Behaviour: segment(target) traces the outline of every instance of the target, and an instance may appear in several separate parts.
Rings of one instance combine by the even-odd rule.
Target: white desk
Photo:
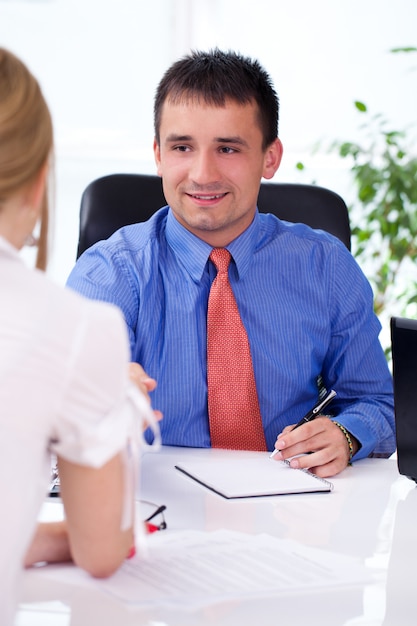
[[[359,557],[374,573],[373,583],[354,587],[292,596],[278,595],[269,599],[225,603],[192,613],[181,611],[131,609],[98,591],[44,580],[35,570],[26,571],[24,578],[23,598],[15,626],[213,626],[266,626],[280,624],[326,626],[414,626],[417,622],[417,542],[415,538],[417,519],[417,491],[413,482],[399,475],[395,460],[369,459],[358,462],[333,479],[334,491],[329,494],[304,494],[232,501],[226,500],[188,479],[174,469],[175,463],[189,456],[224,454],[216,450],[200,450],[164,447],[159,453],[146,453],[143,458],[141,497],[166,506],[167,531],[185,529],[212,530],[226,528],[249,533],[266,533],[282,538],[292,538],[303,544]],[[48,503],[47,516],[60,504]]]

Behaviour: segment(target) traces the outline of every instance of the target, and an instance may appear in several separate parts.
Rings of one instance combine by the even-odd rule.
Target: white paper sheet
[[[44,568],[43,575],[52,575],[55,581],[76,583],[84,586],[93,584],[104,592],[117,598],[125,604],[138,607],[174,607],[193,610],[232,599],[245,599],[336,587],[361,584],[371,581],[371,574],[360,562],[347,556],[305,547],[290,540],[279,539],[266,535],[248,535],[231,531],[222,530],[209,533],[196,531],[156,533],[149,537],[148,556],[144,559],[139,556],[127,561],[111,579],[94,581],[75,567]]]

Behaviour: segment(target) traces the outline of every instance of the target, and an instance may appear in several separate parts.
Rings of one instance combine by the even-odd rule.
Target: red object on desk
[[[146,521],[145,523],[145,527],[148,533],[152,533],[160,530],[159,526],[158,526]]]

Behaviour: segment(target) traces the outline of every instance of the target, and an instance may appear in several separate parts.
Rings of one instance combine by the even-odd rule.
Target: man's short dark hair
[[[155,137],[159,144],[160,138],[159,134],[163,104],[168,100],[172,103],[184,102],[190,99],[200,100],[206,104],[223,107],[229,99],[244,105],[254,101],[258,106],[259,123],[263,136],[263,149],[267,148],[278,136],[279,99],[268,74],[257,61],[231,51],[226,52],[216,49],[206,52],[194,51],[176,62],[167,70],[160,82],[156,92],[154,107],[154,123]]]

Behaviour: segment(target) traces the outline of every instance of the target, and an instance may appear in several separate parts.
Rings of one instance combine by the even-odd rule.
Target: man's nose
[[[218,165],[214,154],[201,151],[196,153],[193,162],[192,166],[190,169],[190,179],[197,184],[201,186],[216,183],[220,180]]]

